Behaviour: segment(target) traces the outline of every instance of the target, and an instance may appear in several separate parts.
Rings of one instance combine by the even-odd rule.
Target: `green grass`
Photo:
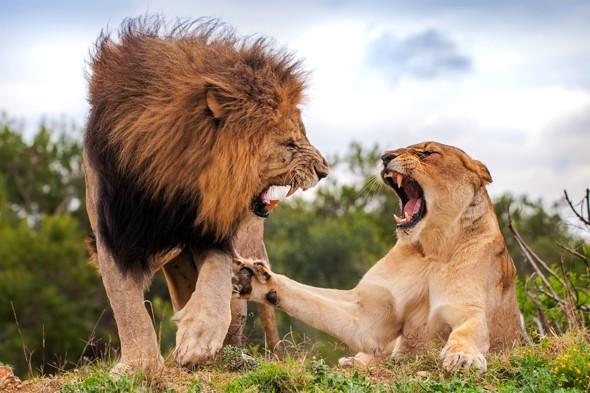
[[[539,338],[532,347],[524,344],[504,353],[488,355],[488,372],[480,376],[475,373],[460,374],[448,374],[442,368],[435,352],[419,358],[389,359],[369,368],[359,369],[342,369],[316,357],[308,351],[300,348],[284,361],[267,360],[262,354],[251,354],[247,349],[226,347],[217,364],[190,371],[171,367],[160,375],[124,377],[116,380],[110,377],[108,370],[111,365],[103,363],[87,366],[55,376],[47,376],[23,382],[22,391],[77,392],[255,392],[458,392],[590,392],[590,340],[587,332],[569,332],[561,337],[554,336]]]

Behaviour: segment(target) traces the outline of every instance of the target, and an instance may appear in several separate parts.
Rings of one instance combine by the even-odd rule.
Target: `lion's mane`
[[[305,76],[300,62],[285,50],[273,48],[273,42],[263,37],[237,38],[232,29],[216,20],[178,21],[168,28],[162,17],[127,19],[115,35],[103,31],[90,58],[88,75],[90,111],[84,142],[85,154],[97,176],[99,195],[97,206],[98,234],[112,253],[119,266],[128,271],[139,266],[144,271],[150,269],[152,256],[176,247],[193,247],[200,250],[214,247],[230,252],[232,238],[260,185],[255,163],[273,133],[278,133],[277,120],[283,110],[289,110],[302,102]],[[208,103],[210,94],[217,106],[215,114]]]

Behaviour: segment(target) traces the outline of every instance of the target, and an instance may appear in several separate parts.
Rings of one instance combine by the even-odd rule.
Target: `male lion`
[[[163,267],[176,312],[174,318],[178,326],[175,358],[179,364],[189,366],[206,362],[214,358],[221,347],[230,324],[231,278],[232,256],[237,255],[232,244],[239,227],[248,226],[249,217],[266,217],[278,201],[269,198],[269,189],[274,186],[291,186],[290,193],[313,186],[330,171],[325,159],[308,141],[298,107],[303,98],[304,76],[300,62],[284,51],[273,49],[270,40],[263,38],[237,38],[231,29],[215,20],[180,21],[167,31],[161,18],[126,19],[115,38],[102,32],[90,63],[89,91],[90,113],[84,141],[87,196],[87,208],[95,238],[90,242],[117,323],[121,346],[121,359],[115,370],[159,368],[163,364],[152,323],[144,305],[143,293],[156,269]]]
[[[270,272],[263,264],[243,259],[236,260],[235,290],[244,297],[273,305],[318,329],[331,334],[359,352],[355,357],[340,359],[342,365],[365,365],[384,356],[419,353],[438,339],[447,340],[440,355],[444,368],[449,371],[472,367],[483,373],[487,367],[484,353],[512,345],[520,336],[520,319],[515,290],[515,267],[505,245],[492,204],[484,186],[492,181],[488,169],[480,162],[472,159],[460,149],[432,142],[428,142],[388,151],[382,155],[381,179],[398,194],[401,202],[401,217],[396,216],[398,241],[388,254],[369,270],[353,290],[341,290],[317,288],[301,284],[284,276]]]

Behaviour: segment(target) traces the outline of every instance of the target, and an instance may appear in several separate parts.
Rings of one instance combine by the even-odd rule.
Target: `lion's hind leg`
[[[121,358],[110,373],[115,376],[126,374],[131,371],[142,370],[149,372],[158,372],[164,365],[164,360],[161,355],[153,325],[144,303],[144,280],[133,273],[124,273],[116,264],[113,258],[98,237],[96,241],[97,256],[101,277],[116,320],[121,346]]]

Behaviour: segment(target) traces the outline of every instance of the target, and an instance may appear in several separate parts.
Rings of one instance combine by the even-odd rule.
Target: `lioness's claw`
[[[465,371],[471,369],[476,369],[478,374],[484,373],[487,369],[487,363],[485,357],[480,353],[476,351],[458,350],[451,345],[447,344],[440,354],[440,358],[443,362],[443,368],[449,372],[454,372],[458,370]]]
[[[234,257],[233,261],[234,263],[234,275],[239,275],[239,272],[245,269],[250,271],[260,282],[264,283],[270,280],[271,276],[270,271],[265,261],[259,260],[254,260],[248,259],[241,257]]]
[[[234,257],[233,263],[232,289],[234,296],[239,298],[242,297],[249,298],[249,296],[252,292],[252,279],[253,275],[259,283],[265,283],[270,280],[271,276],[265,262],[266,261],[252,260],[240,257]]]

